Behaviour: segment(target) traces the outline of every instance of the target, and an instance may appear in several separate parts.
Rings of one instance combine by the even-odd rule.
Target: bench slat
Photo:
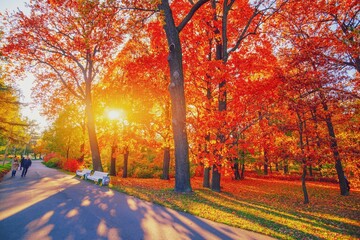
[[[98,183],[102,185],[108,185],[110,181],[110,178],[108,173],[98,171],[94,171],[94,173],[92,174],[87,175],[86,178],[87,179],[91,180]]]

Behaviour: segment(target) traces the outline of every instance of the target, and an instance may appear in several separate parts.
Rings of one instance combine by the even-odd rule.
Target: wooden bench
[[[88,169],[85,169],[81,170],[76,170],[76,175],[80,177],[82,179],[86,179],[86,176],[91,174],[92,170]]]
[[[101,186],[106,185],[108,185],[110,181],[109,173],[102,172],[98,171],[95,171],[91,174],[89,174],[85,176],[85,179],[93,181]]]

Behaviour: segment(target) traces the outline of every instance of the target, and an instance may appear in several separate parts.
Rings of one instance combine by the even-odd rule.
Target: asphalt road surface
[[[0,183],[0,240],[19,240],[23,239],[36,240],[45,240],[49,239],[60,240],[75,240],[82,239],[90,240],[105,239],[116,240],[120,239],[129,240],[158,240],[197,239],[262,239],[272,239],[263,235],[217,223],[156,205],[112,190],[107,187],[102,187],[50,168],[45,167],[40,161],[34,161],[25,178],[21,178],[19,170],[12,179],[10,171]]]

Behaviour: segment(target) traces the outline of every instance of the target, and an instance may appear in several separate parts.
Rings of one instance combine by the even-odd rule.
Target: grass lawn
[[[148,201],[215,221],[272,236],[279,239],[360,239],[360,190],[351,190],[350,196],[341,196],[338,184],[331,183],[307,182],[307,187],[310,199],[310,204],[304,205],[300,181],[287,181],[281,180],[249,178],[239,181],[229,180],[222,180],[222,193],[217,193],[202,187],[202,178],[193,178],[191,181],[193,192],[188,194],[181,194],[173,192],[174,180],[123,178],[113,177],[111,186],[120,191]]]
[[[4,176],[8,172],[11,170],[11,163],[9,162],[4,165],[2,165],[2,159],[0,162],[0,182]]]

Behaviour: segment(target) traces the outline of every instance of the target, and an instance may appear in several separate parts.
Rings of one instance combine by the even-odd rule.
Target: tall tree
[[[322,4],[322,1],[307,2],[307,4],[297,2],[293,2],[289,5],[286,12],[281,17],[284,29],[282,38],[288,40],[288,45],[294,49],[283,54],[292,58],[292,65],[298,66],[305,80],[302,85],[303,92],[311,99],[311,104],[317,103],[315,110],[320,118],[325,122],[329,141],[329,145],[335,161],[335,166],[339,181],[341,195],[348,195],[340,152],[340,148],[335,131],[335,127],[332,118],[335,112],[330,110],[330,104],[337,109],[344,100],[347,101],[356,97],[355,90],[358,83],[358,78],[350,76],[349,72],[345,72],[354,69],[358,71],[357,67],[359,60],[359,45],[355,43],[359,35],[356,29],[360,22],[358,18],[359,14],[359,8],[355,1],[350,0],[348,1],[330,1],[326,4]]]
[[[221,1],[212,1],[212,6],[214,14],[214,23],[213,25],[215,42],[215,60],[221,61],[224,66],[220,68],[223,72],[223,76],[218,76],[222,78],[218,80],[218,110],[221,117],[225,121],[228,110],[228,80],[229,74],[228,69],[230,64],[235,64],[235,61],[230,59],[231,55],[239,54],[239,49],[245,45],[249,45],[251,36],[257,35],[261,26],[281,8],[287,1],[258,0],[259,1],[244,1],[225,0]],[[218,154],[216,163],[213,165],[212,190],[216,191],[220,191],[220,172],[222,161],[226,161],[226,157]],[[220,144],[224,145],[226,141],[226,136],[231,135],[225,130],[227,123],[223,122],[217,127],[219,128],[217,136]]]
[[[165,23],[164,28],[168,44],[168,50],[169,52],[168,61],[170,69],[170,83],[169,88],[171,99],[172,121],[173,132],[175,148],[175,191],[180,192],[188,192],[192,191],[190,181],[189,157],[188,142],[186,126],[186,109],[184,87],[184,75],[181,43],[179,34],[186,25],[191,19],[198,9],[209,0],[200,0],[193,5],[189,11],[178,25],[175,24],[173,13],[168,0],[162,0],[159,6],[160,10],[163,11]]]
[[[124,19],[118,15],[118,8],[111,5],[112,0],[102,1],[98,0],[92,1],[79,1],[75,0],[65,1],[34,0],[29,5],[31,12],[28,16],[20,10],[7,18],[11,29],[6,37],[7,41],[3,48],[3,52],[12,59],[20,61],[31,66],[37,82],[42,82],[44,86],[50,85],[57,89],[61,85],[61,90],[80,100],[85,106],[85,112],[87,119],[87,127],[92,155],[93,169],[102,170],[101,161],[95,125],[95,119],[93,107],[92,87],[103,67],[114,55],[118,50],[117,46],[121,43],[123,37],[122,30]]]

